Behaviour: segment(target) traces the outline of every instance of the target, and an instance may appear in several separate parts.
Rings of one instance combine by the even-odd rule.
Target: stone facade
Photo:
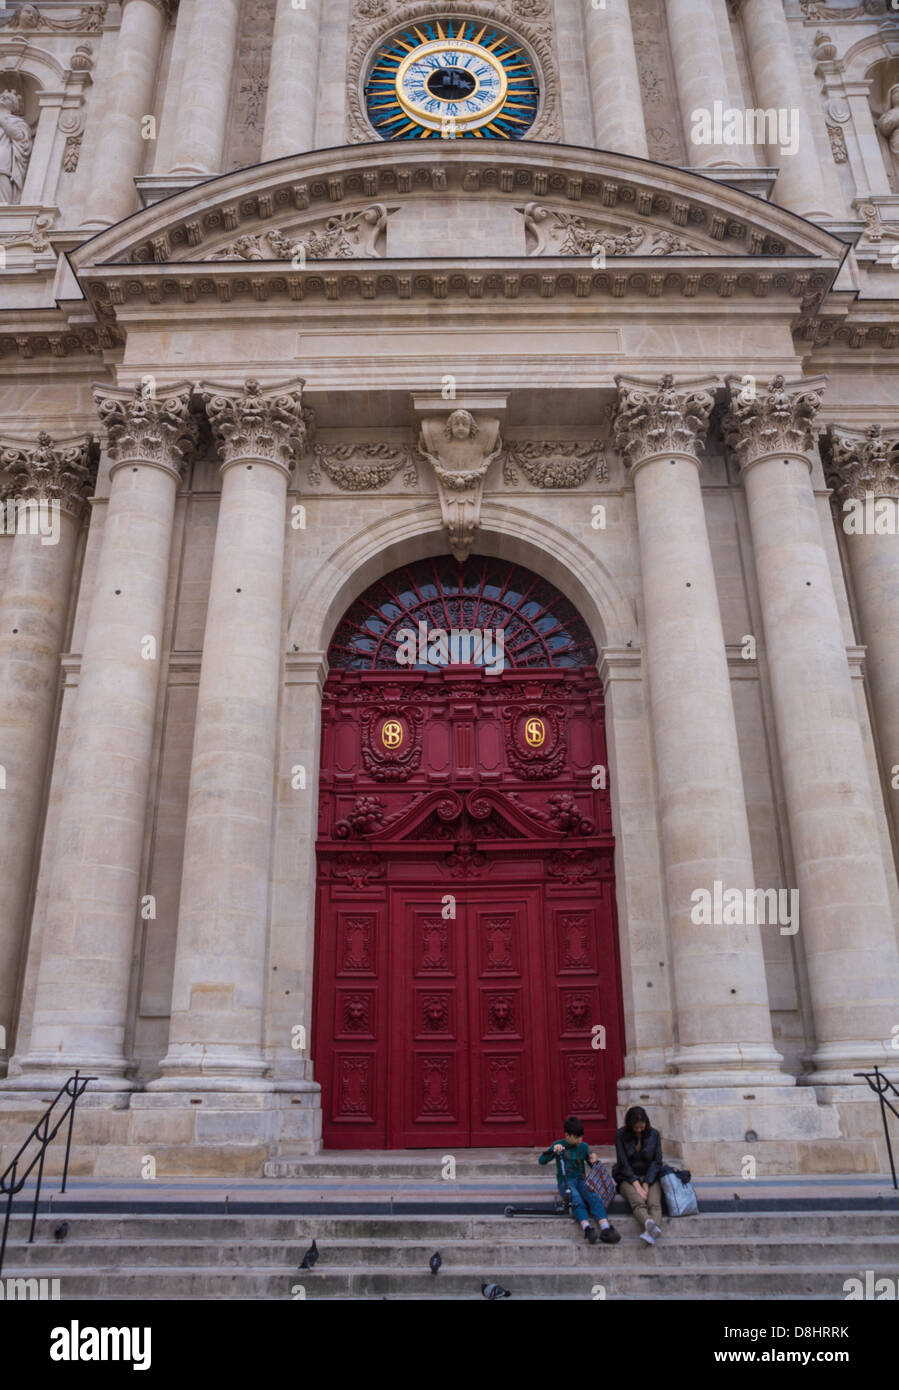
[[[605,692],[626,1055],[618,1103],[646,1105],[674,1153],[699,1173],[739,1174],[746,1153],[766,1172],[876,1171],[886,1163],[877,1106],[857,1072],[899,1068],[899,372],[898,30],[876,2],[847,9],[783,0],[633,0],[596,10],[588,0],[368,4],[368,0],[136,0],[94,5],[48,0],[0,16],[0,489],[0,870],[0,1164],[75,1067],[95,1076],[80,1121],[79,1171],[134,1178],[148,1153],[162,1174],[250,1173],[321,1146],[320,1078],[310,1051],[321,698],[334,626],[367,585],[409,559],[471,551],[523,564],[558,586],[590,626]],[[373,49],[396,29],[437,19],[495,22],[515,37],[537,77],[540,104],[528,139],[379,140],[363,100]],[[739,920],[696,924],[696,891],[798,893],[798,928]],[[694,112],[783,112],[774,142],[695,139]],[[445,419],[458,417],[459,458],[444,442]]]

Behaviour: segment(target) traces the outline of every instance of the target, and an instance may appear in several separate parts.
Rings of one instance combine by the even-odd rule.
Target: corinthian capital
[[[27,502],[57,502],[60,508],[81,520],[86,510],[87,498],[93,489],[96,475],[93,441],[87,437],[79,440],[56,444],[48,433],[40,432],[34,449],[8,448],[0,449],[0,466],[12,475],[6,493]]]
[[[224,468],[241,460],[257,460],[282,468],[287,473],[305,450],[312,423],[312,412],[303,408],[301,391],[305,383],[301,378],[264,389],[256,379],[248,379],[242,392],[237,388],[204,384],[199,387]]]
[[[889,442],[884,438],[881,424],[872,424],[864,432],[830,426],[823,439],[826,481],[841,502],[851,499],[864,501],[866,493],[873,493],[875,497],[888,497],[899,498],[899,439]]]
[[[192,388],[187,382],[164,388],[162,395],[148,394],[142,385],[130,391],[99,385],[94,386],[94,398],[99,415],[107,434],[109,454],[115,469],[129,462],[151,464],[168,470],[178,476],[196,444],[197,420],[190,410]]]
[[[616,447],[628,466],[633,469],[650,459],[672,452],[697,458],[704,448],[710,413],[714,404],[714,382],[709,380],[682,382],[678,388],[672,374],[665,374],[655,386],[633,378],[617,377],[618,399],[614,415],[614,430]]]
[[[744,378],[728,378],[729,406],[724,419],[725,440],[744,469],[762,458],[781,453],[808,456],[814,445],[813,426],[826,382],[826,377],[809,378],[787,383],[782,374],[774,377],[767,389],[747,389]]]

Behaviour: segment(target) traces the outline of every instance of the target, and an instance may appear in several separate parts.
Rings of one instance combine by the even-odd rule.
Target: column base
[[[780,1086],[702,1087],[681,1084],[685,1077],[628,1077],[619,1082],[619,1123],[630,1105],[641,1104],[662,1136],[665,1162],[688,1168],[694,1175],[728,1177],[750,1191],[752,1177],[793,1176],[802,1173],[879,1173],[887,1170],[868,1119],[862,1123],[862,1132],[852,1132],[838,1106],[782,1074]]]
[[[0,1090],[18,1092],[24,1094],[37,1092],[48,1093],[48,1100],[78,1071],[82,1077],[93,1077],[85,1094],[95,1094],[99,1092],[128,1093],[136,1089],[137,1083],[125,1075],[131,1068],[131,1062],[110,1062],[109,1058],[93,1058],[82,1055],[66,1059],[55,1053],[49,1055],[33,1054],[18,1059],[14,1057],[10,1059],[7,1076],[0,1081]]]
[[[853,1042],[827,1043],[819,1046],[804,1060],[809,1068],[802,1078],[803,1084],[814,1086],[861,1087],[867,1090],[866,1082],[855,1073],[872,1072],[876,1065],[896,1082],[899,1077],[899,1055],[883,1041],[860,1040]]]
[[[71,1177],[153,1182],[173,1178],[262,1178],[268,1161],[314,1155],[322,1149],[320,1089],[316,1083],[300,1081],[278,1090],[252,1093],[215,1092],[87,1094],[77,1103],[69,1171]],[[2,1092],[0,1096],[0,1169],[6,1166],[42,1115],[52,1094]],[[65,1134],[63,1130],[47,1151],[45,1176],[61,1175],[65,1154]]]
[[[676,1074],[665,1078],[665,1083],[680,1088],[783,1087],[785,1083],[782,1057],[771,1044],[762,1043],[743,1046],[731,1044],[705,1044],[681,1047],[666,1053],[666,1064],[676,1069]],[[788,1084],[794,1084],[791,1077]]]
[[[265,1092],[273,1089],[273,1082],[264,1075],[270,1070],[270,1062],[261,1055],[228,1049],[215,1052],[200,1046],[180,1045],[171,1049],[160,1065],[160,1076],[149,1082],[145,1088],[149,1091],[169,1092],[198,1091],[241,1092]]]

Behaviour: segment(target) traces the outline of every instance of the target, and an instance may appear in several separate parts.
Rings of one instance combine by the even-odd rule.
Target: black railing
[[[889,1123],[886,1112],[887,1107],[893,1115],[899,1118],[899,1111],[886,1096],[887,1089],[899,1099],[899,1090],[893,1082],[875,1066],[873,1073],[867,1072],[854,1073],[855,1076],[864,1077],[871,1089],[875,1091],[879,1099],[886,1146],[892,1175],[893,1188],[899,1190],[899,1185],[889,1132]]]
[[[67,1118],[69,1122],[66,1140],[65,1158],[60,1191],[65,1193],[70,1154],[75,1107],[78,1100],[94,1077],[83,1077],[77,1069],[75,1074],[66,1081],[17,1152],[10,1164],[0,1177],[0,1194],[6,1194],[6,1208],[0,1244],[0,1274],[2,1274],[13,1201],[14,1197],[21,1191],[37,1164],[38,1168],[28,1243],[33,1243],[46,1153]],[[27,1165],[20,1171],[28,1146],[36,1139],[38,1147]],[[65,1095],[70,1100],[56,1118],[51,1129],[54,1110]]]

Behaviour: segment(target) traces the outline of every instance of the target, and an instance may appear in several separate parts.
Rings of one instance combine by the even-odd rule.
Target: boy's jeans
[[[568,1183],[571,1193],[571,1211],[574,1218],[580,1222],[588,1219],[588,1211],[595,1221],[600,1221],[607,1218],[607,1214],[599,1195],[589,1190],[581,1179],[570,1179]]]

